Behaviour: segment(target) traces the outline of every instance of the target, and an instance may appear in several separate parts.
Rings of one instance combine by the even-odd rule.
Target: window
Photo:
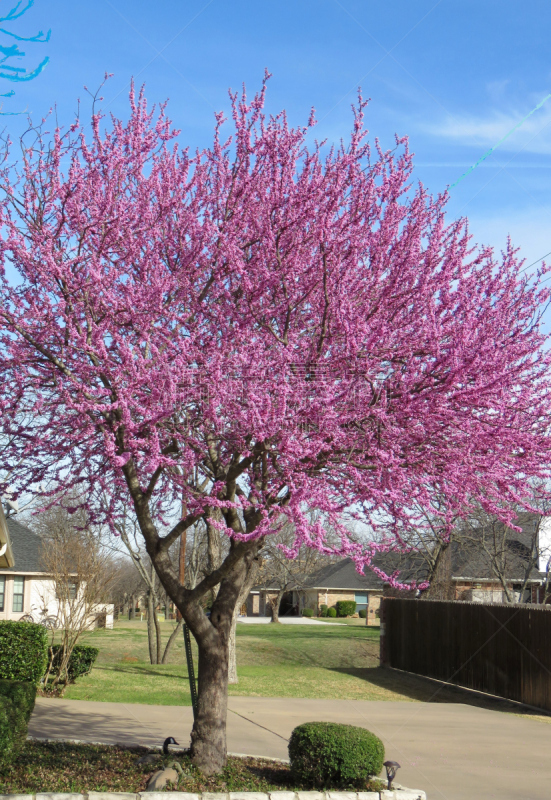
[[[4,611],[5,589],[5,576],[0,576],[0,611]]]
[[[77,596],[79,587],[78,582],[62,580],[56,584],[56,596],[58,600],[65,602],[75,600]]]
[[[367,609],[368,603],[368,592],[355,592],[355,596],[356,608],[357,611]]]
[[[15,577],[13,587],[13,612],[22,612],[24,604],[24,577]]]

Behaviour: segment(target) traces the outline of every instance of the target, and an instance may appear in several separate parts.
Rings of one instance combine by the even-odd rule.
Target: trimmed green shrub
[[[26,682],[0,681],[0,769],[12,763],[20,752],[26,740],[29,720],[33,709],[36,693],[36,685]]]
[[[314,610],[311,608],[304,608],[302,611],[302,615],[306,617],[313,617],[314,615]]]
[[[314,722],[303,724],[295,728],[291,735],[288,746],[291,772],[294,780],[300,784],[319,789],[330,789],[345,788],[358,789],[365,788],[367,782],[371,776],[377,776],[382,769],[384,758],[384,745],[378,737],[365,729],[349,725],[325,722]]]
[[[325,604],[321,604],[320,609],[321,612],[326,611],[328,610],[328,606]]]
[[[356,610],[356,605],[355,601],[345,600],[340,600],[342,601],[337,601],[336,605],[337,617],[345,617],[350,616],[354,614]]]
[[[332,607],[327,610],[327,617],[335,618],[337,616],[337,612],[335,608],[333,607]]]
[[[360,618],[365,619],[366,619],[367,615],[367,609],[360,609],[358,613]]]
[[[14,681],[0,680],[0,697],[5,697],[15,704],[22,712],[27,722],[29,722],[35,703],[37,688],[35,685],[29,682],[18,682]]]
[[[319,616],[322,617],[327,617],[328,608],[321,608]]]
[[[99,652],[99,649],[88,645],[75,645],[70,657],[67,671],[68,675],[68,682],[73,683],[79,677],[88,674],[91,670]],[[53,651],[53,667],[52,672],[54,672],[57,664],[61,656],[60,651],[62,645],[54,645],[52,649]]]
[[[48,661],[48,634],[46,628],[40,625],[29,622],[9,621],[0,621],[0,679],[11,681],[26,681],[37,685],[44,674]]]

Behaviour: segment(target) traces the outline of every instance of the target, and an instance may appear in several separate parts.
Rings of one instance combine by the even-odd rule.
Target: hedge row
[[[48,663],[48,642],[47,631],[44,627],[30,622],[10,621],[1,621],[0,626],[0,680],[29,682],[37,686],[44,674]]]
[[[84,645],[76,645],[73,649],[69,661],[67,673],[68,682],[72,683],[79,677],[88,674],[91,670],[99,652],[99,649],[92,646]],[[51,649],[53,652],[53,661],[52,666],[54,671],[61,658],[61,645],[54,645]]]
[[[320,617],[343,617],[352,616],[356,611],[356,602],[354,601],[342,600],[344,601],[337,601],[334,607],[328,608],[325,604],[320,606]],[[362,611],[361,609],[358,616],[365,618],[365,612],[362,616]]]
[[[20,682],[0,680],[0,769],[13,762],[22,748],[26,740],[29,720],[34,707],[36,694],[36,684],[28,682]]]
[[[29,682],[38,686],[45,673],[49,663],[48,633],[46,628],[31,622],[11,621],[0,621],[0,681]],[[99,652],[97,648],[85,645],[78,645],[73,648],[68,667],[68,681],[72,683],[79,677],[90,672]],[[53,670],[60,657],[61,645],[53,645]]]

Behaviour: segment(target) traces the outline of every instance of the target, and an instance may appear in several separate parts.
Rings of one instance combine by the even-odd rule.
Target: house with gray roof
[[[41,556],[42,542],[41,537],[12,516],[6,518],[0,502],[0,543],[5,539],[9,544],[9,559],[0,560],[0,621],[25,619],[29,621],[44,622],[55,625],[60,609],[54,579],[43,569]],[[108,603],[105,607],[89,609],[90,625],[93,628],[100,619],[102,626],[113,627],[113,605]],[[75,582],[74,589],[75,593],[80,590]],[[4,554],[8,555],[8,546]]]
[[[433,583],[447,588],[445,599],[479,602],[507,602],[507,594],[518,601],[538,603],[551,601],[551,596],[543,588],[551,567],[551,518],[526,512],[519,514],[516,524],[520,531],[508,528],[496,520],[489,520],[485,530],[472,529],[469,535],[460,533],[450,542]],[[319,615],[322,605],[333,608],[339,600],[356,601],[356,611],[365,610],[368,625],[379,625],[377,613],[383,595],[391,594],[401,596],[403,592],[391,588],[374,572],[366,568],[364,576],[359,574],[352,559],[345,559],[331,563],[310,576],[284,598],[280,612],[300,614],[306,608],[313,609],[315,615]],[[429,579],[429,563],[420,552],[401,553],[391,552],[375,556],[374,565],[389,575],[397,572],[402,583],[423,583]],[[266,587],[255,587],[249,598],[247,613],[251,615],[268,615],[268,600],[278,589]]]

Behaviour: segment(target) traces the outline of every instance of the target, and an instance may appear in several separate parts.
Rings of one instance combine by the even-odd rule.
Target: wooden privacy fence
[[[381,665],[452,683],[551,711],[551,607],[531,605],[505,605],[442,601],[384,598],[381,607]]]

